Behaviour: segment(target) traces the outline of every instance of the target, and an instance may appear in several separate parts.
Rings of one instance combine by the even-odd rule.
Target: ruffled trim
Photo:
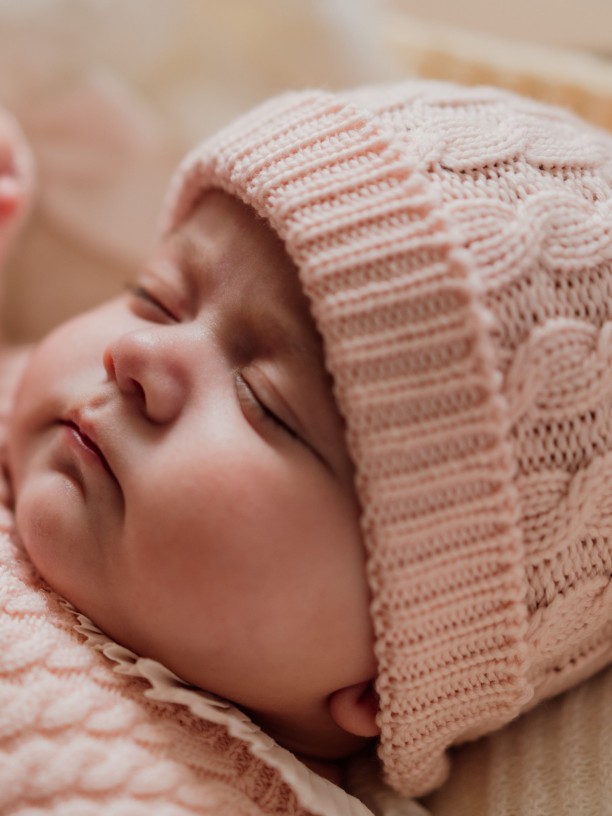
[[[276,770],[284,781],[294,790],[304,808],[320,816],[372,816],[371,810],[333,783],[310,770],[290,752],[282,747],[263,731],[243,712],[222,698],[189,685],[157,661],[152,659],[140,657],[130,650],[109,639],[89,618],[75,610],[69,603],[65,601],[64,606],[76,617],[75,630],[85,638],[87,644],[103,654],[113,663],[113,670],[120,674],[145,679],[151,687],[144,691],[144,696],[155,701],[184,705],[196,717],[225,727],[230,736],[246,743],[252,754]]]

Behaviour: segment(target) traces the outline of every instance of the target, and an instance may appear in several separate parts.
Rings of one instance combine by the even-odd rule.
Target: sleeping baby
[[[422,795],[444,781],[447,747],[497,729],[530,707],[593,674],[612,659],[611,519],[612,437],[612,139],[565,112],[491,89],[467,89],[440,83],[409,82],[334,95],[316,91],[286,95],[263,105],[190,152],[176,173],[168,194],[160,240],[138,279],[121,296],[58,327],[30,353],[12,408],[7,459],[18,533],[32,562],[48,584],[120,644],[162,663],[187,682],[234,702],[279,743],[334,780],[341,761],[375,740],[388,783],[406,795]],[[20,171],[7,149],[1,182],[3,231],[20,212]]]

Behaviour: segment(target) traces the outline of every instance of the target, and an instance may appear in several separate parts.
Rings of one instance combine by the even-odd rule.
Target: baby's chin
[[[311,727],[302,730],[283,720],[267,717],[259,717],[256,713],[248,712],[253,720],[280,745],[292,753],[312,771],[339,786],[343,786],[344,766],[349,758],[362,751],[369,745],[375,745],[375,739],[358,737],[341,730],[334,724],[317,730]]]
[[[373,738],[366,738],[353,735],[342,729],[334,722],[327,709],[325,701],[310,710],[306,709],[292,716],[280,713],[263,715],[251,710],[246,711],[250,718],[278,743],[302,759],[307,758],[313,762],[330,763],[342,760],[360,751],[367,745],[373,742]]]

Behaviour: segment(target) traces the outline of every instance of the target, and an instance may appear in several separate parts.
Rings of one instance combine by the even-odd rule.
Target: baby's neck
[[[337,761],[329,760],[323,760],[297,754],[297,758],[301,761],[312,771],[316,773],[320,776],[342,787],[342,770],[340,765]]]

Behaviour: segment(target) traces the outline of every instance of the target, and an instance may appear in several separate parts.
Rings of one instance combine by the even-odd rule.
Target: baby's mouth
[[[83,431],[77,423],[71,420],[62,420],[61,423],[72,430],[78,437],[82,444],[93,452],[98,458],[105,469],[115,482],[117,481],[115,475],[107,461],[103,453],[96,443]]]

